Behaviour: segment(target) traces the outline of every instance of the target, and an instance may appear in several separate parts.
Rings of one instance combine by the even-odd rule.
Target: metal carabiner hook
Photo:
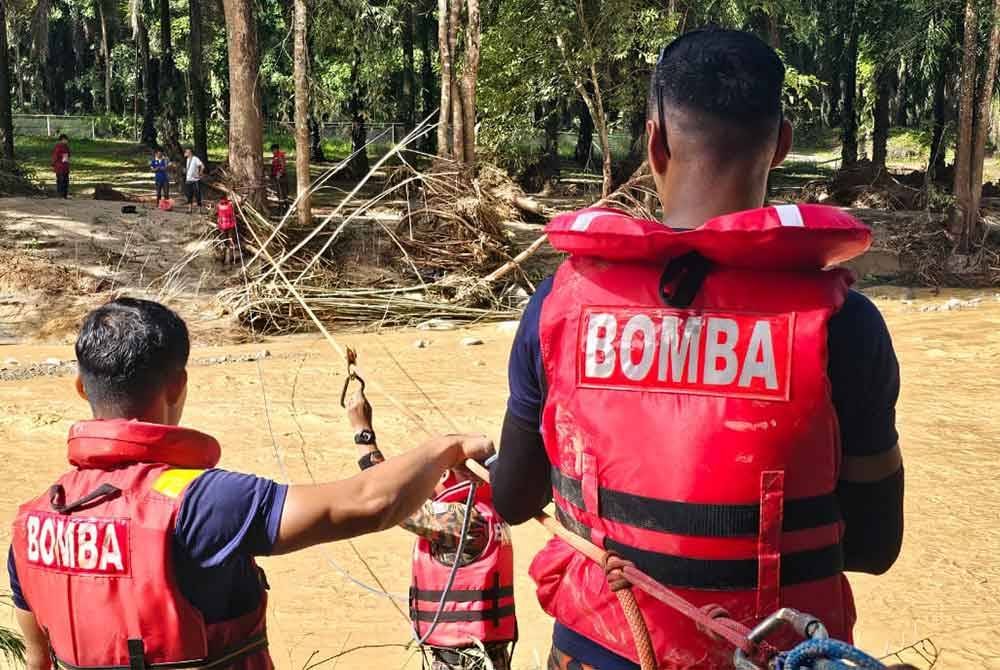
[[[360,389],[363,394],[365,390],[365,381],[356,371],[356,367],[357,355],[355,351],[347,346],[346,351],[347,374],[342,389],[340,400],[341,407],[346,409],[346,397],[351,381],[357,381],[360,385]]]

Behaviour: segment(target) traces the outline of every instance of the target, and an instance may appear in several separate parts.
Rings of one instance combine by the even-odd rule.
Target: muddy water
[[[907,302],[896,292],[869,289],[887,316],[904,372],[898,418],[907,467],[907,529],[903,556],[887,576],[852,576],[859,607],[858,642],[879,655],[929,636],[941,651],[939,669],[1000,668],[1000,485],[996,481],[1000,452],[1000,302],[987,293],[981,303],[962,310],[920,311],[929,305],[940,305],[953,295],[921,295]],[[289,338],[265,343],[272,356],[264,360],[193,366],[185,424],[214,433],[225,446],[222,466],[298,483],[342,477],[356,472],[351,434],[337,404],[344,369],[325,343],[312,338]],[[404,617],[385,599],[347,581],[338,568],[374,586],[372,571],[390,592],[404,593],[408,585],[410,536],[394,529],[374,537],[309,550],[294,556],[263,560],[271,585],[271,643],[277,667],[299,668],[357,646],[406,642],[409,632]],[[372,391],[377,430],[388,452],[397,452],[418,442],[428,432],[451,430],[445,414],[461,427],[497,436],[506,396],[506,359],[512,335],[491,325],[472,330],[437,333],[398,332],[374,336],[345,335],[342,339],[360,349],[364,370],[417,413],[410,419],[393,410],[385,395]],[[4,463],[0,508],[0,548],[9,543],[9,525],[16,503],[41,492],[64,468],[63,440],[70,422],[83,416],[86,408],[73,392],[70,377],[44,376],[0,383],[0,449]],[[531,557],[547,538],[540,528],[528,525],[515,529],[518,609],[522,635],[514,666],[523,669],[544,667],[551,624],[536,604],[526,570]],[[387,647],[355,651],[337,660],[340,668],[418,668],[419,662],[410,649]],[[22,365],[72,357],[69,347],[17,346],[0,348],[0,362],[13,357]],[[262,344],[198,349],[192,355],[205,359],[258,352]],[[462,347],[459,340],[472,334],[484,340],[483,346]],[[11,623],[7,609],[0,607],[0,626]],[[428,348],[415,349],[415,339],[430,340]]]

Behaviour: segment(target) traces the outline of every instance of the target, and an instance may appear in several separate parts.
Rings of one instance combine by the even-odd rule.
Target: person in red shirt
[[[240,255],[239,241],[237,232],[235,215],[232,202],[224,194],[217,205],[217,227],[224,237],[225,249],[223,261],[227,265],[230,261],[235,265]]]
[[[275,143],[271,145],[272,156],[271,169],[271,177],[279,200],[286,208],[288,205],[288,191],[286,154],[280,150],[279,144]]]
[[[56,177],[58,195],[63,198],[68,198],[70,166],[70,150],[68,142],[68,138],[65,134],[61,134],[53,150],[52,157],[52,164]]]

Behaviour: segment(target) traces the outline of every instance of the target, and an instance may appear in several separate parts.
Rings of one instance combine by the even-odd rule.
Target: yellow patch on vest
[[[202,469],[172,469],[164,472],[159,476],[153,486],[153,489],[164,495],[172,498],[176,498],[185,490],[188,485],[206,471]]]

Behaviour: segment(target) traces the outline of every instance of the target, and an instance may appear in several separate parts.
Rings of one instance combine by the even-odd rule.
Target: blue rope
[[[885,666],[879,661],[862,652],[851,645],[837,640],[807,640],[796,647],[779,659],[777,670],[886,670]]]

